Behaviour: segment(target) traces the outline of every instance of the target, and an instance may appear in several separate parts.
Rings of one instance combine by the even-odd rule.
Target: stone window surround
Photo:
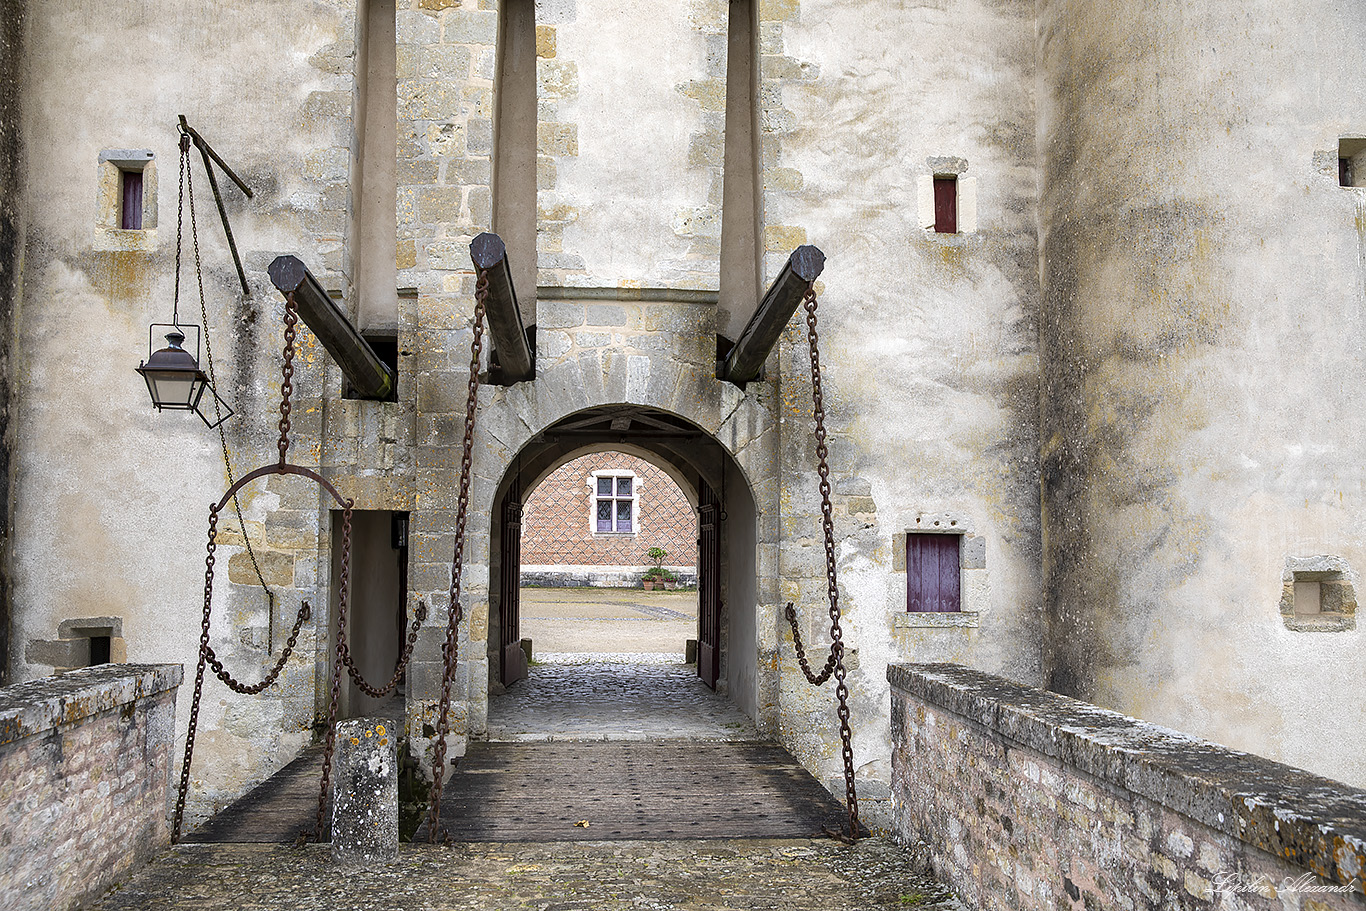
[[[604,468],[591,471],[585,483],[590,492],[590,506],[587,517],[590,535],[595,537],[608,535],[617,536],[636,536],[639,532],[639,512],[640,496],[643,485],[640,477],[633,470]],[[624,532],[615,530],[604,532],[597,529],[596,513],[599,500],[609,498],[600,498],[597,491],[598,478],[613,478],[613,493],[610,498],[614,503],[622,498],[616,495],[615,478],[629,477],[632,482],[630,531]],[[616,520],[614,507],[613,516],[613,524]]]
[[[932,628],[977,628],[987,608],[986,539],[977,533],[973,522],[961,514],[920,514],[901,531],[893,535],[891,543],[892,557],[887,610],[893,629]],[[906,540],[908,535],[921,533],[951,534],[960,536],[960,610],[956,612],[907,612],[906,607]]]
[[[96,214],[94,249],[101,251],[133,251],[152,250],[155,246],[158,216],[157,195],[157,172],[154,152],[149,149],[102,149],[98,155]],[[121,174],[126,171],[140,171],[143,176],[143,202],[142,227],[138,229],[125,229],[121,227],[122,183]]]
[[[1356,629],[1355,575],[1345,560],[1335,555],[1315,555],[1311,556],[1287,556],[1282,576],[1282,591],[1278,609],[1285,627],[1296,632],[1342,632]],[[1312,598],[1312,607],[1306,610],[1302,602]]]
[[[926,159],[926,169],[916,177],[917,197],[917,212],[920,226],[930,235],[942,239],[975,233],[978,227],[977,204],[977,178],[964,176],[969,168],[965,158],[937,156]],[[949,177],[956,178],[957,190],[957,231],[953,233],[937,233],[935,229],[935,214],[934,183],[935,177],[944,178]]]
[[[1366,189],[1366,138],[1359,136],[1342,136],[1339,140],[1336,156],[1338,164],[1338,182],[1341,187],[1351,189]]]
[[[31,663],[52,666],[56,675],[90,666],[90,642],[92,638],[109,638],[109,664],[127,664],[127,649],[122,627],[122,617],[113,616],[67,619],[59,622],[57,640],[30,640],[26,646],[25,659]]]

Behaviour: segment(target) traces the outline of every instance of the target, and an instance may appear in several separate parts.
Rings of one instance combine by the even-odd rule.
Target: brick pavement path
[[[708,911],[723,909],[814,911],[909,909],[960,911],[963,907],[917,870],[914,852],[881,839],[866,839],[852,849],[828,840],[767,840],[505,844],[457,844],[447,847],[405,846],[396,861],[367,872],[334,868],[325,845],[305,848],[235,845],[191,846],[174,849],[104,897],[90,911],[362,911],[453,911],[457,909],[564,911]]]

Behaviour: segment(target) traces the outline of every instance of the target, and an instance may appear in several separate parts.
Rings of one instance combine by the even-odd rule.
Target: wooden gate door
[[[699,591],[698,676],[711,688],[715,690],[719,674],[721,608],[720,589],[720,523],[721,505],[716,494],[705,481],[699,479],[699,524],[698,585]]]
[[[508,491],[501,506],[502,522],[501,547],[500,597],[501,618],[500,627],[500,649],[501,655],[500,680],[505,686],[527,677],[527,660],[520,641],[520,543],[522,506],[520,494],[520,479],[516,479]]]

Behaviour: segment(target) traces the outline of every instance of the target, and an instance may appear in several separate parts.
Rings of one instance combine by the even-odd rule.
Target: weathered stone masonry
[[[1064,697],[953,664],[892,665],[893,819],[900,836],[927,843],[935,870],[970,906],[982,909],[1196,909],[1219,908],[1321,911],[1366,907],[1361,878],[1366,862],[1366,792],[1265,759],[1229,749]]]
[[[12,437],[9,425],[10,368],[10,341],[22,259],[22,214],[17,190],[21,171],[21,147],[19,124],[21,54],[24,4],[19,0],[3,0],[0,4],[0,557],[0,650],[0,685],[10,681],[9,655],[12,631],[11,576],[9,567],[11,464]]]
[[[180,665],[104,665],[0,689],[0,858],[0,905],[12,911],[65,911],[90,901],[123,876],[169,845],[167,806],[175,725],[175,694],[184,674]]]

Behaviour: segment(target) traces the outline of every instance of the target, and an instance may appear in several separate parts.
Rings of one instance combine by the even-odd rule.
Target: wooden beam
[[[380,359],[300,259],[291,255],[276,257],[267,269],[274,286],[284,295],[294,293],[296,306],[300,316],[340,367],[355,394],[362,398],[382,400],[389,396],[394,387],[394,374]]]
[[[761,377],[764,363],[791,317],[801,303],[805,293],[823,270],[825,255],[814,245],[802,245],[795,250],[767,292],[722,365],[718,377],[741,386]]]
[[[485,232],[474,238],[470,246],[471,257],[479,276],[487,277],[489,292],[486,307],[489,329],[493,341],[496,366],[490,373],[490,380],[501,385],[510,385],[534,378],[535,366],[533,350],[519,310],[504,242],[497,234]]]

